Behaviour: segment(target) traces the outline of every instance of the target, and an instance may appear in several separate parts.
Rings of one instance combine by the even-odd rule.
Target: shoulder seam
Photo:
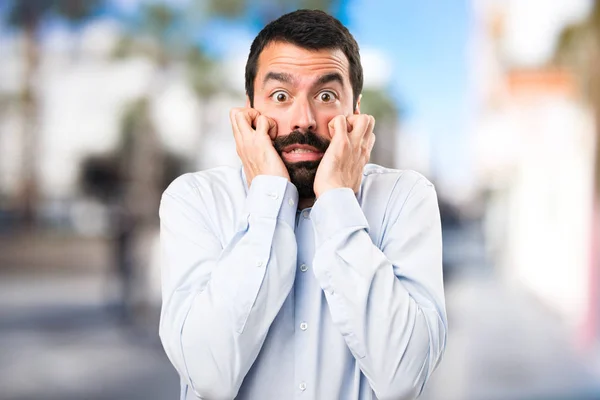
[[[414,191],[416,186],[422,181],[426,179],[425,177],[419,174],[419,177],[414,183],[410,189],[401,206],[399,210],[399,214],[402,213],[404,207],[406,203]]]

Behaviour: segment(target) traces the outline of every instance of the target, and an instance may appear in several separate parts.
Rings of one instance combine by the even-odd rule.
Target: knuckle
[[[370,124],[371,120],[371,116],[369,115],[363,115],[361,119],[360,120],[361,124],[362,124],[366,127],[368,127]]]

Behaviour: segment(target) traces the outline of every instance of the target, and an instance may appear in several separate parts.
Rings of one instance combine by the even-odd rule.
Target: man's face
[[[283,42],[272,42],[264,48],[259,57],[257,74],[254,84],[254,107],[258,112],[275,120],[277,124],[277,135],[273,143],[287,168],[292,182],[298,189],[301,198],[314,198],[313,184],[318,165],[331,139],[327,124],[336,116],[342,114],[346,116],[359,112],[359,108],[353,109],[353,94],[349,76],[349,63],[344,53],[340,50],[308,50]]]

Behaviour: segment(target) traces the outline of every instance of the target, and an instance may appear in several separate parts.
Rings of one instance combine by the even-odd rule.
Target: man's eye
[[[288,96],[285,92],[281,91],[277,91],[271,95],[272,99],[276,101],[277,102],[284,102],[288,100]]]
[[[336,98],[334,93],[328,91],[324,91],[319,94],[319,98],[321,102],[327,103],[334,102]]]

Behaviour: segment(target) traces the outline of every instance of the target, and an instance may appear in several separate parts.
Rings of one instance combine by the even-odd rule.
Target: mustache
[[[273,140],[273,145],[277,152],[281,155],[285,147],[296,144],[301,145],[305,145],[313,147],[320,152],[325,152],[330,144],[330,140],[323,138],[311,131],[302,132],[295,130],[288,135],[282,137],[278,137]]]

